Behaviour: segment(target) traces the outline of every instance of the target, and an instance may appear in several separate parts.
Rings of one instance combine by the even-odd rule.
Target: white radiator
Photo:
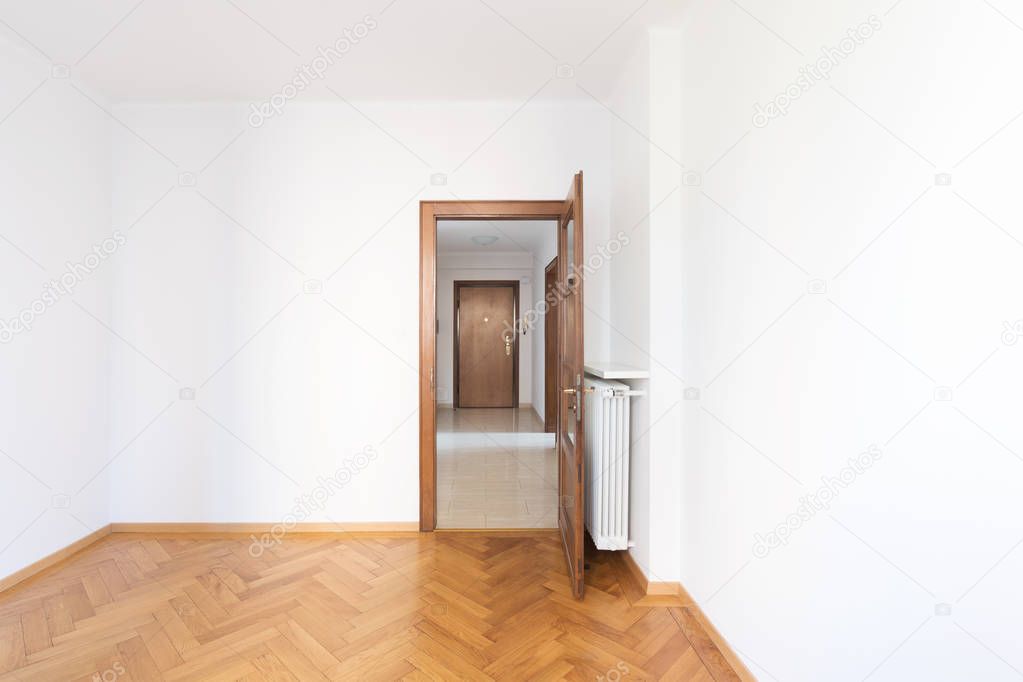
[[[630,395],[637,395],[623,383],[586,377],[585,386],[594,389],[592,393],[586,393],[585,426],[586,486],[586,527],[596,547],[602,550],[628,550],[629,524],[629,489]]]

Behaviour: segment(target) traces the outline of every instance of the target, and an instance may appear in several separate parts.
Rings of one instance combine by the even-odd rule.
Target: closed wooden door
[[[583,321],[583,176],[581,171],[574,176],[559,223],[558,236],[558,288],[560,295],[557,307],[558,331],[558,371],[559,395],[558,426],[556,437],[559,472],[559,523],[573,594],[580,599],[584,591],[584,474],[584,435],[583,354],[584,348]]]
[[[487,407],[518,407],[518,340],[517,335],[518,281],[485,282],[456,281],[454,285],[455,313],[455,329],[454,362],[455,406],[462,408]]]

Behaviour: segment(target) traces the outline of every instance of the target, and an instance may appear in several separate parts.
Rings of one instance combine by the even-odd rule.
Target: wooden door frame
[[[460,393],[459,389],[460,371],[459,350],[460,338],[459,315],[459,299],[462,288],[484,288],[491,287],[500,288],[507,287],[513,289],[513,375],[511,408],[519,408],[519,380],[520,366],[519,329],[518,324],[520,309],[520,288],[518,280],[454,280],[453,286],[453,408],[459,408]]]
[[[420,490],[420,531],[433,531],[436,526],[436,355],[437,325],[436,292],[437,220],[560,220],[565,203],[563,199],[538,201],[520,200],[420,201],[420,252],[419,417],[420,427],[419,466]]]
[[[544,299],[547,303],[543,313],[545,332],[545,337],[543,341],[544,351],[544,397],[545,401],[544,414],[544,427],[546,433],[557,433],[557,404],[558,400],[557,383],[558,370],[557,363],[557,321],[555,307],[548,298],[550,294],[547,284],[548,277],[553,273],[556,290],[557,284],[557,274],[558,258],[556,255],[544,269]],[[548,337],[554,336],[553,343],[548,345]],[[553,409],[554,415],[552,420],[548,418]],[[549,352],[551,345],[553,345],[554,353]]]

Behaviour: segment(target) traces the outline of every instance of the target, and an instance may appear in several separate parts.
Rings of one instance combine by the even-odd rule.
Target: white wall
[[[682,376],[702,390],[702,400],[685,402],[681,579],[760,679],[804,680],[1017,679],[1023,663],[1018,613],[1023,603],[1023,496],[1023,422],[1020,415],[1021,345],[1002,342],[1003,325],[1023,318],[1023,253],[1018,163],[1023,146],[1023,91],[1016,87],[1023,51],[1019,30],[985,3],[876,3],[746,3],[757,22],[733,4],[700,0],[689,8],[683,35],[683,162],[703,172],[703,185],[685,189],[681,257],[685,279],[677,304],[651,313],[683,316]],[[799,69],[875,14],[882,28],[764,128],[751,125],[755,103],[765,103],[799,77]],[[873,445],[879,458],[837,491],[827,510],[800,511],[801,497],[814,493]],[[758,547],[755,539],[789,522],[789,540],[777,548]],[[951,172],[952,186],[935,186],[935,174]],[[940,386],[951,386],[950,401],[934,399]],[[1023,16],[1009,5],[1001,9],[1020,23]]]
[[[686,168],[679,165],[681,100],[680,33],[667,28],[650,31],[650,137],[659,148],[650,155],[650,207],[647,219],[650,251],[650,276],[649,386],[647,431],[635,437],[646,439],[650,455],[650,477],[653,484],[649,492],[651,536],[650,574],[665,580],[677,581],[680,556],[680,497],[676,488],[662,482],[679,480],[681,468],[682,427],[681,423],[686,377],[678,351],[685,343],[681,315],[666,312],[676,307],[680,297],[685,296],[684,273],[677,255],[682,244],[682,234],[678,228],[681,212],[680,181]]]
[[[557,256],[557,226],[552,226],[545,235],[539,248],[534,252],[531,277],[534,284],[533,295],[528,305],[536,312],[534,323],[526,335],[531,337],[532,355],[532,405],[541,421],[545,421],[546,355],[545,337],[546,331],[546,318],[544,312],[547,308],[543,306],[546,294],[545,287],[546,266]],[[608,334],[604,332],[601,336],[607,338]]]
[[[650,142],[650,37],[646,34],[623,63],[609,101],[622,120],[611,129],[612,174],[610,215],[613,228],[626,231],[632,243],[606,265],[612,282],[610,315],[607,326],[610,336],[610,360],[649,370],[650,298],[650,247],[649,232],[650,160],[651,150],[657,151]],[[648,438],[638,436],[647,433],[650,421],[648,396],[631,398],[630,489],[629,537],[634,546],[628,551],[650,577],[651,540],[649,494],[652,484]],[[650,389],[647,379],[629,382],[637,390],[646,392]]]
[[[116,461],[112,516],[117,521],[278,521],[295,506],[294,499],[367,445],[380,454],[313,518],[338,521],[415,521],[418,517],[418,200],[429,198],[563,198],[575,170],[584,169],[587,186],[587,229],[594,243],[606,239],[608,224],[608,138],[611,114],[598,105],[533,101],[516,113],[520,103],[358,103],[360,113],[344,104],[294,102],[260,129],[248,129],[246,105],[133,104],[116,107],[117,116],[174,162],[169,162],[133,135],[118,130],[114,142],[114,212],[117,225],[145,213],[132,232],[125,259],[119,262],[112,326],[166,370],[166,374],[122,349],[115,357],[114,440],[135,439]],[[601,316],[608,316],[607,278],[587,282],[587,301]],[[588,319],[587,354],[607,355],[607,336]],[[198,187],[173,187],[181,171],[198,172]],[[324,280],[323,294],[302,294],[304,280]],[[430,185],[432,173],[448,173],[447,185]],[[182,387],[196,388],[195,400],[178,400]]]
[[[519,282],[520,310],[524,310],[532,299],[533,285],[531,279],[532,259],[530,253],[456,254],[439,253],[437,267],[437,315],[440,326],[437,338],[437,399],[439,404],[451,405],[453,400],[453,368],[454,364],[453,347],[453,292],[454,282],[460,280],[503,280]],[[519,338],[519,402],[522,407],[528,406],[532,399],[533,344],[527,335]]]
[[[630,552],[651,581],[674,581],[678,579],[681,501],[676,486],[680,464],[683,384],[680,350],[683,340],[680,315],[673,311],[682,295],[682,270],[679,266],[680,232],[679,228],[680,190],[683,168],[679,162],[680,72],[680,36],[676,30],[650,30],[623,65],[610,102],[621,118],[612,131],[611,233],[624,232],[629,243],[608,261],[611,283],[611,316],[604,325],[610,334],[610,360],[649,371],[650,379],[630,381],[632,387],[646,394],[632,399],[631,411],[630,496]]]
[[[124,442],[109,440],[108,390],[111,344],[119,342],[92,316],[110,320],[109,274],[122,253],[109,241],[113,255],[93,253],[121,224],[110,224],[110,126],[102,99],[81,82],[50,78],[50,65],[0,39],[0,233],[0,478],[0,577],[8,575],[109,523],[107,462]],[[47,284],[66,273],[66,263],[83,264],[88,255],[91,272],[79,269],[80,281],[69,281],[73,293],[43,295]],[[24,314],[30,328],[21,332],[11,321]]]

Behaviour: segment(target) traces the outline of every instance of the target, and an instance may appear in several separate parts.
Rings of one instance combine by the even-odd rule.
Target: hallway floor
[[[711,641],[692,608],[681,602],[648,604],[619,557],[603,551],[590,554],[585,600],[572,599],[559,536],[550,531],[519,534],[446,533],[327,536],[290,536],[253,557],[248,537],[115,533],[55,567],[0,596],[0,680],[255,680],[595,680],[738,680],[722,654]]]
[[[543,424],[531,407],[517,408],[437,408],[437,528],[555,528],[557,524],[557,469],[553,433],[545,433]]]

